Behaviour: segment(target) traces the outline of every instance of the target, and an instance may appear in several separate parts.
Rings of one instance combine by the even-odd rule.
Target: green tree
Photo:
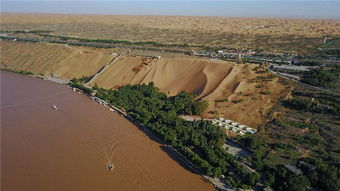
[[[220,167],[215,167],[217,168],[213,168],[212,173],[213,177],[220,177],[222,175],[222,171]]]

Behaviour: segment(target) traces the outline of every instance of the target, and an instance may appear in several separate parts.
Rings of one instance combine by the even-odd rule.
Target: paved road
[[[125,52],[121,54],[120,54],[114,58],[107,64],[96,73],[86,84],[88,85],[98,76],[103,72],[111,65],[117,61],[123,56],[124,56],[127,51]]]
[[[280,74],[281,73],[276,72],[272,70],[270,70],[272,73],[282,77],[289,80],[293,81],[306,87],[312,88],[315,89],[329,93],[334,94],[340,96],[340,92],[330,90],[319,87],[313,86],[302,82],[288,77]]]

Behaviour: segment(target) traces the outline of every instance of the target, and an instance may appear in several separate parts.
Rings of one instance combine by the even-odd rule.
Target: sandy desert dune
[[[41,43],[11,42],[11,41],[0,40],[1,58],[1,65],[9,69],[22,70],[27,70],[37,74],[39,73],[46,74],[51,74],[68,79],[75,77],[90,76],[111,61],[116,56],[111,49],[99,49],[87,47],[79,47],[64,45]]]
[[[1,13],[0,16],[2,30],[48,30],[54,35],[68,36],[85,38],[100,39],[128,40],[131,41],[153,41],[161,43],[181,44],[185,43],[195,45],[199,45],[238,48],[249,48],[266,49],[272,51],[303,51],[308,48],[318,45],[323,42],[323,36],[328,35],[334,37],[340,37],[340,19],[290,19],[268,18],[239,18],[217,17],[170,16],[139,16],[117,15],[88,15],[42,14],[6,13]]]
[[[152,81],[160,90],[169,95],[174,95],[183,90],[198,95],[197,99],[203,99],[209,101],[209,107],[203,115],[205,117],[216,117],[223,116],[250,126],[256,127],[262,124],[266,119],[266,115],[268,111],[281,97],[286,95],[287,87],[279,82],[279,78],[275,78],[269,81],[253,80],[263,76],[267,76],[270,74],[258,74],[255,70],[258,65],[252,64],[239,64],[231,62],[193,58],[173,58],[151,59],[138,56],[127,55],[120,58],[92,81],[91,86],[96,84],[101,87],[114,89],[127,84],[138,84],[147,83]],[[64,45],[60,45],[44,43],[32,43],[12,42],[1,40],[1,48],[4,53],[1,58],[1,67],[14,70],[26,70],[38,74],[51,75],[58,76],[65,79],[71,79],[75,77],[89,76],[93,75],[113,59],[117,55],[113,55],[111,49],[97,49],[85,47],[68,47]],[[264,95],[259,92],[270,91],[270,95]],[[262,88],[256,88],[259,84]]]
[[[213,117],[208,111],[218,111],[221,115],[251,126],[256,127],[263,123],[265,119],[264,114],[275,104],[286,89],[284,85],[278,82],[278,77],[269,82],[249,82],[250,79],[254,79],[258,76],[265,76],[268,74],[257,74],[254,69],[259,65],[240,64],[224,61],[183,58],[172,58],[156,59],[146,62],[144,58],[127,56],[112,65],[93,81],[91,85],[97,84],[101,87],[114,89],[129,84],[140,84],[153,82],[161,91],[173,96],[182,90],[198,95],[196,99],[203,99],[209,101],[209,106],[204,115],[206,117]],[[264,95],[259,92],[270,91],[271,95]],[[260,83],[264,87],[256,88]],[[244,100],[239,103],[234,103],[241,99]],[[222,102],[219,100],[229,100]]]

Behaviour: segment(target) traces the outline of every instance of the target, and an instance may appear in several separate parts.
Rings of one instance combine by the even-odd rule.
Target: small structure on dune
[[[147,66],[151,65],[151,63],[152,59],[150,58],[143,58],[142,63]]]

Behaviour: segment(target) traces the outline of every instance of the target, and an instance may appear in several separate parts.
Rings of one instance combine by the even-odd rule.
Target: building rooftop
[[[296,175],[301,175],[302,173],[302,171],[294,166],[289,164],[287,164],[283,166],[285,167],[285,168]]]

